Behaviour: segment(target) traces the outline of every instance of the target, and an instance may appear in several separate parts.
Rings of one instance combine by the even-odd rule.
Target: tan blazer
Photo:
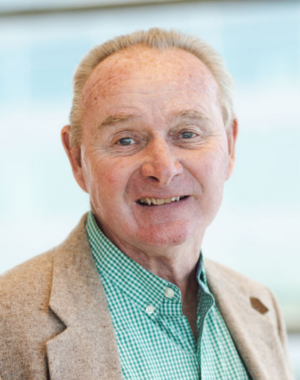
[[[85,215],[76,228],[60,246],[25,263],[18,266],[0,277],[0,379],[5,380],[121,380],[122,376],[116,341],[103,287],[95,266],[85,230]],[[294,379],[289,366],[284,325],[276,301],[268,289],[210,260],[206,260],[206,267],[209,286],[232,336],[240,355],[254,380],[285,380]]]

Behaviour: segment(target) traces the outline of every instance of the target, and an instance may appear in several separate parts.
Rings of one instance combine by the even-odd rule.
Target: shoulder
[[[7,304],[11,307],[5,308],[8,310],[14,308],[22,308],[23,313],[32,310],[33,306],[42,308],[49,303],[50,294],[52,285],[54,262],[57,258],[61,256],[61,265],[68,265],[65,261],[70,260],[70,255],[66,257],[64,253],[74,252],[81,241],[86,241],[85,224],[86,214],[81,219],[79,223],[66,239],[66,240],[56,247],[29,260],[0,275],[0,308]]]
[[[17,303],[18,306],[22,305],[26,310],[26,306],[30,306],[36,302],[42,301],[45,296],[46,298],[50,288],[53,262],[53,256],[55,249],[35,257],[27,262],[23,263],[8,271],[0,276],[0,306],[8,305],[7,310],[14,307]]]
[[[53,257],[55,250],[55,249],[37,256],[13,268],[0,276],[0,305],[2,306],[8,302],[11,308],[16,304],[20,305],[20,301],[22,301],[23,306],[34,303],[35,301],[39,301],[50,288],[53,263]]]
[[[226,266],[209,259],[205,259],[205,267],[208,279],[214,278],[218,278],[220,282],[221,281],[238,288],[242,291],[249,293],[249,290],[254,291],[269,291],[266,286],[230,268]]]
[[[1,374],[4,378],[9,377],[12,373],[14,379],[19,380],[32,377],[32,373],[36,373],[40,379],[46,378],[46,351],[45,342],[51,338],[64,330],[64,326],[57,318],[49,308],[49,303],[52,279],[53,258],[55,254],[55,249],[40,255],[12,269],[0,276],[0,360]]]
[[[205,265],[209,287],[216,299],[218,305],[226,314],[227,310],[227,306],[232,306],[239,315],[247,320],[252,313],[257,314],[257,312],[264,314],[264,306],[268,312],[264,315],[276,329],[283,344],[286,348],[286,331],[285,326],[280,308],[275,296],[268,287],[241,274],[225,266],[206,258]]]
[[[241,317],[245,317],[247,320],[251,309],[251,314],[254,309],[260,313],[264,314],[264,310],[269,311],[266,315],[275,327],[277,325],[280,331],[282,328],[282,317],[276,298],[268,287],[241,274],[225,266],[210,260],[206,259],[205,262],[208,285],[211,291],[215,297],[218,305],[225,313],[226,305],[230,305],[240,312]]]
[[[72,286],[77,288],[81,286],[79,273],[84,263],[90,259],[88,242],[85,230],[85,221],[86,215],[84,215],[77,226],[59,246],[33,258],[19,265],[0,276],[0,379],[12,377],[16,380],[21,380],[35,378],[44,379],[48,378],[47,366],[46,343],[64,331],[66,327],[65,323],[57,314],[50,305],[53,293],[58,292],[65,286],[66,290],[73,301],[71,309],[78,310],[78,305],[69,293]],[[64,281],[69,275],[73,276],[73,283]],[[71,306],[66,307],[67,303],[62,303],[62,307],[69,312]],[[87,298],[86,293],[83,289],[83,299]],[[89,259],[84,259],[86,255]]]
[[[13,334],[18,334],[21,330],[24,331],[24,326],[28,326],[28,330],[32,329],[36,329],[39,323],[44,324],[49,317],[49,303],[52,281],[53,263],[53,259],[56,250],[54,249],[29,260],[19,265],[0,276],[0,328],[1,334],[10,334],[10,338],[12,339]]]
[[[282,314],[277,301],[272,292],[265,286],[227,267],[206,258],[205,263],[208,285],[215,298],[218,307],[230,332],[239,348],[245,350],[246,346],[248,356],[248,343],[253,343],[253,352],[264,349],[266,343],[268,348],[265,359],[266,361],[268,354],[272,349],[272,360],[277,357],[277,363],[283,363],[287,376],[281,378],[292,378],[288,350],[286,330]]]

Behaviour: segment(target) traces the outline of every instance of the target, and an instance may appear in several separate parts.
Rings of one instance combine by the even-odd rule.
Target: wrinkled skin
[[[164,52],[140,47],[112,55],[99,64],[90,76],[83,90],[84,116],[82,122],[83,130],[81,146],[71,149],[69,143],[69,126],[64,127],[61,135],[72,166],[74,175],[81,188],[89,193],[93,211],[100,227],[107,237],[129,256],[154,273],[178,285],[184,294],[193,285],[190,279],[198,260],[202,240],[205,230],[215,217],[221,204],[224,184],[231,174],[234,163],[234,149],[237,133],[237,120],[226,132],[217,95],[217,85],[212,75],[203,63],[190,53],[177,49]],[[158,206],[147,206],[139,204],[138,200],[145,197],[168,198],[186,195],[184,200]]]

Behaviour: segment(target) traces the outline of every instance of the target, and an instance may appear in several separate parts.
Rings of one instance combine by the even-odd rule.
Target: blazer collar
[[[90,380],[103,379],[122,379],[121,369],[116,340],[104,290],[94,263],[85,228],[86,215],[84,215],[79,224],[73,231],[62,245],[58,247],[54,257],[53,272],[53,281],[49,305],[51,309],[62,322],[66,325],[66,329],[60,334],[47,342],[47,351],[49,370],[52,379],[58,380],[65,379],[79,380],[86,378]]]
[[[259,380],[278,379],[289,378],[288,375],[280,377],[279,373],[283,374],[287,372],[282,359],[282,347],[276,327],[277,319],[277,315],[275,315],[273,302],[271,294],[266,288],[210,260],[205,260],[209,288],[215,298],[218,307],[242,359],[253,380]],[[268,311],[264,313],[260,312],[251,305],[251,298],[254,297],[258,302],[267,307]]]

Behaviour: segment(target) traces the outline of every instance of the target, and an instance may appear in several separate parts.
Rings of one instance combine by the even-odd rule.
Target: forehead
[[[139,91],[151,91],[151,87],[160,88],[166,88],[166,83],[168,83],[168,89],[177,88],[182,85],[185,89],[191,88],[200,89],[215,98],[218,90],[217,84],[213,76],[203,62],[192,54],[183,50],[176,48],[168,50],[160,50],[137,46],[111,55],[103,61],[93,70],[86,83],[83,90],[83,103],[87,105],[99,98],[97,97],[105,98],[113,94],[118,94],[123,92],[130,91],[129,87],[135,86],[139,87]]]

